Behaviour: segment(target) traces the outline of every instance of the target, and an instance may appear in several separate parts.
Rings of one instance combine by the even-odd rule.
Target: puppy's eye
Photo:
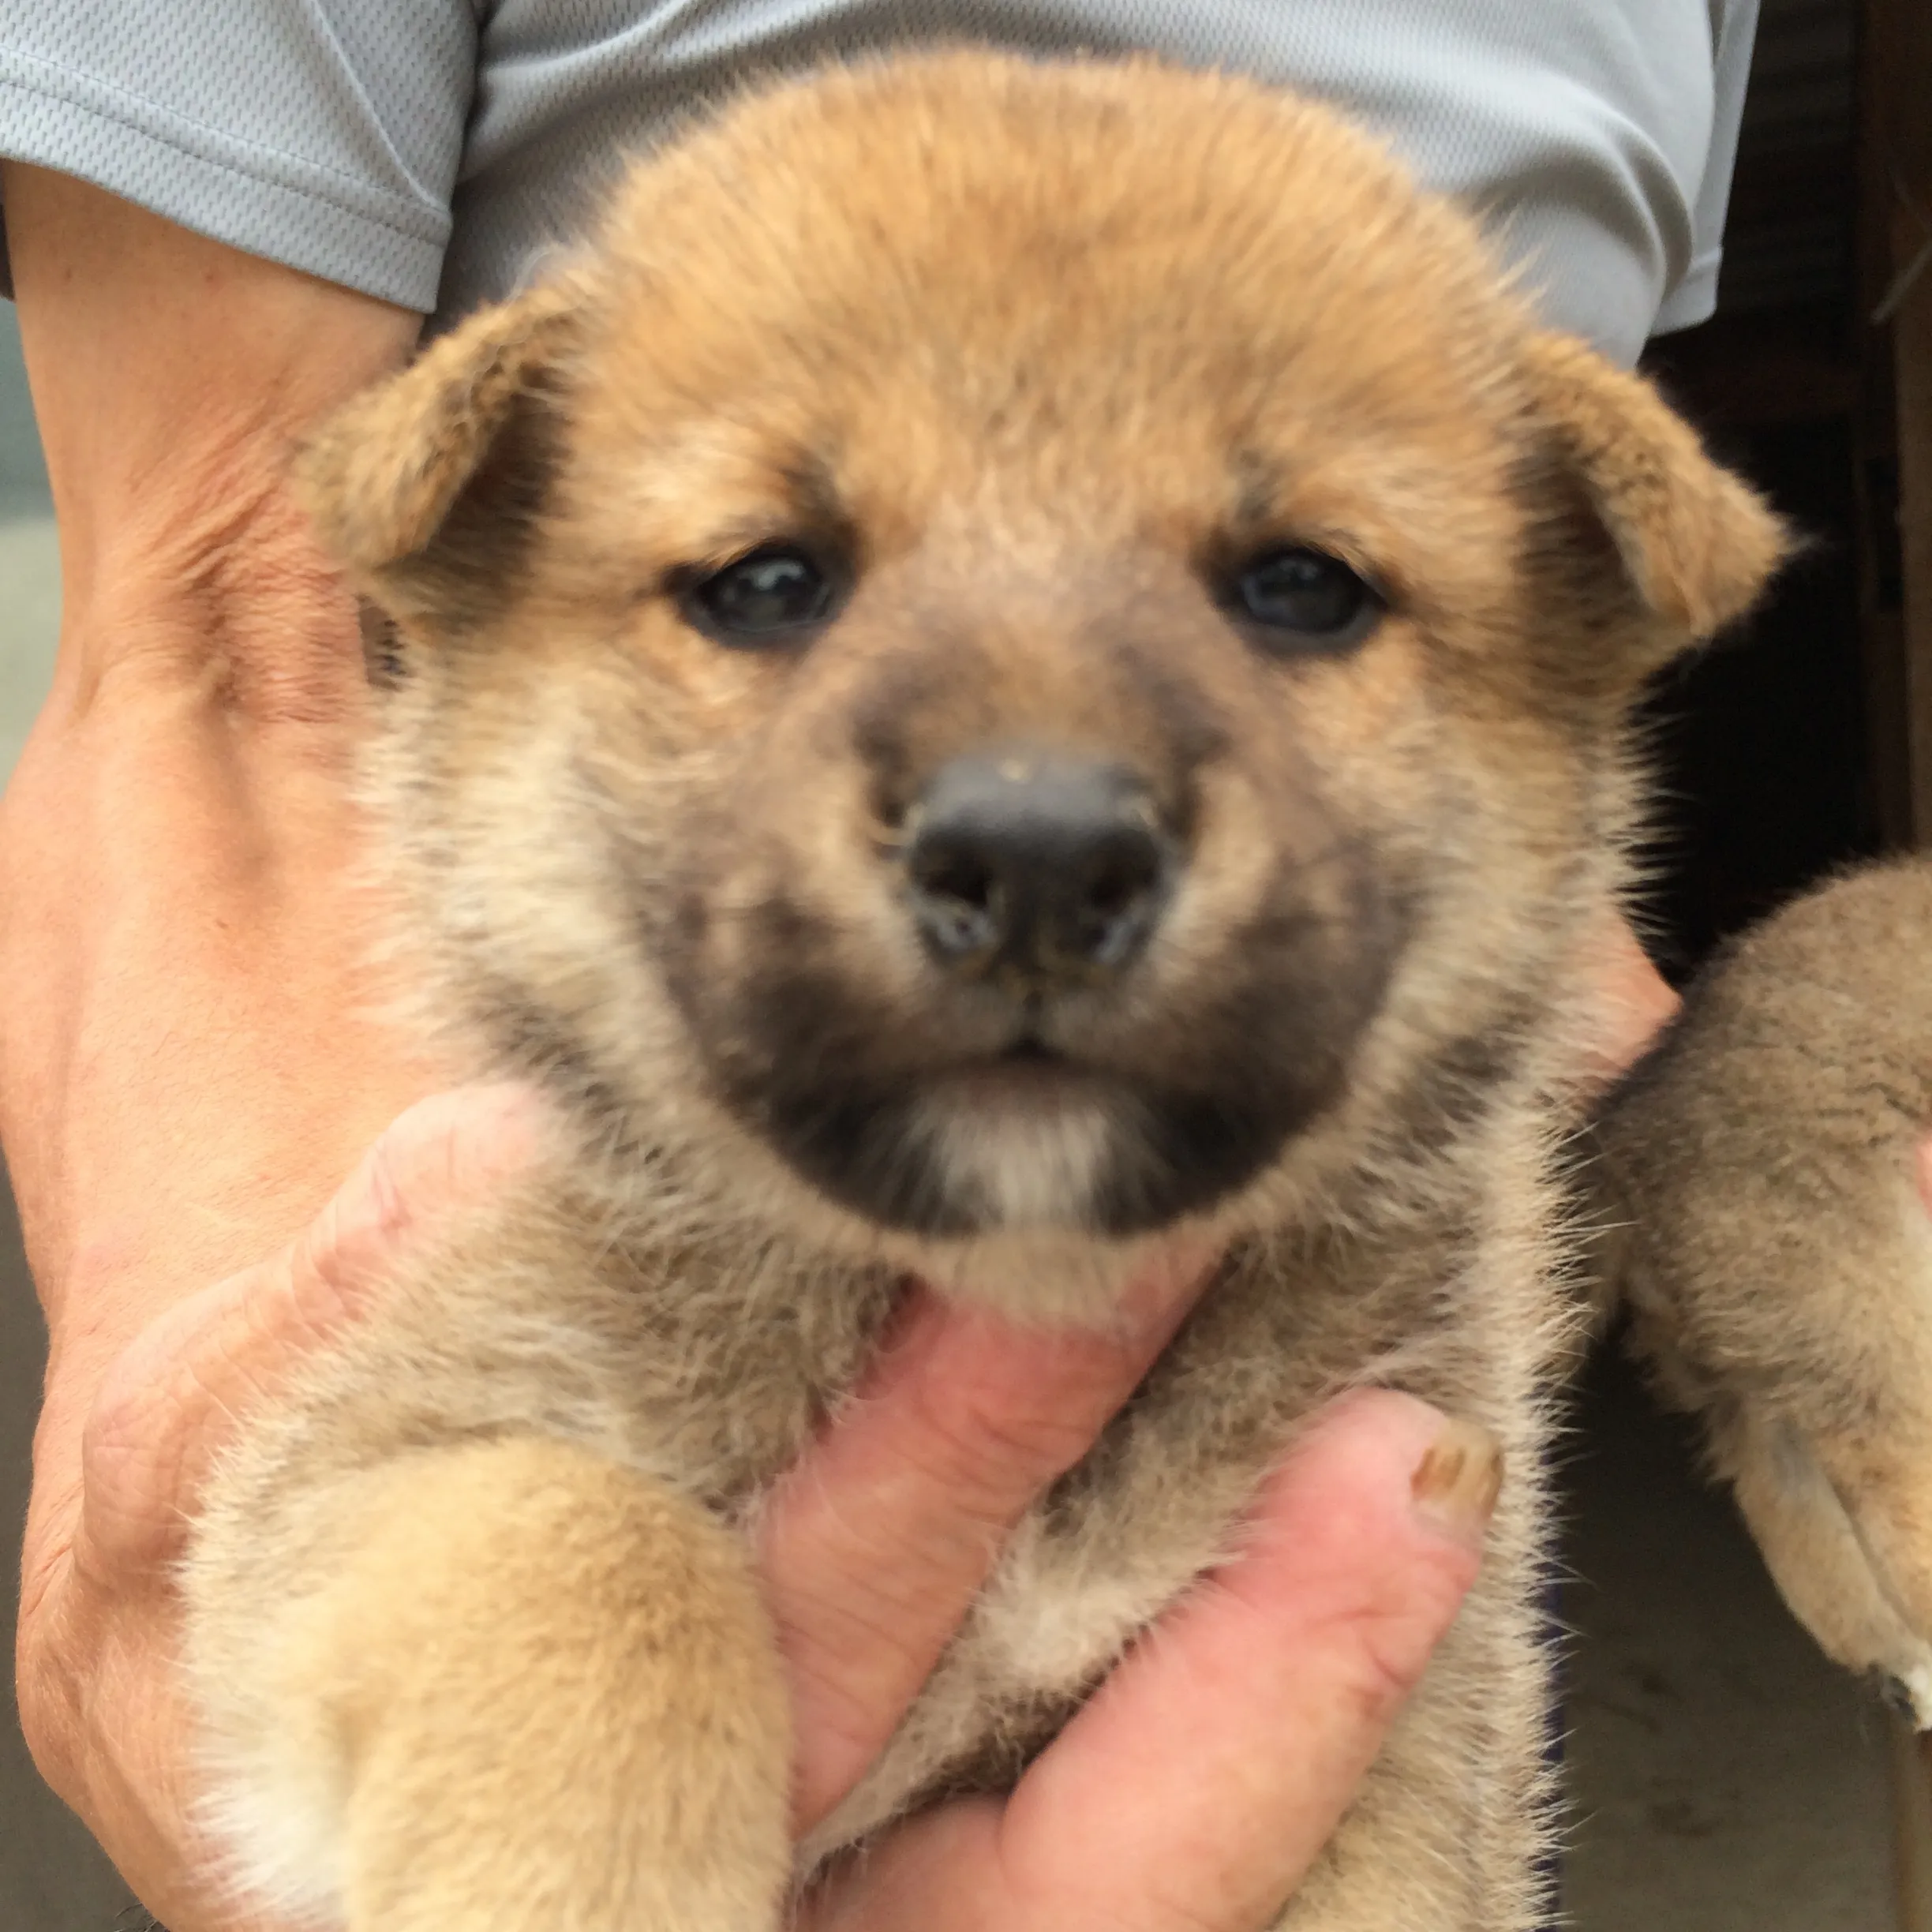
[[[839,600],[841,586],[836,572],[801,546],[775,543],[760,546],[721,568],[690,582],[682,590],[678,600],[685,616],[695,627],[721,642],[749,646],[786,642],[829,619]]]
[[[1279,634],[1282,647],[1332,651],[1349,648],[1368,635],[1384,608],[1379,596],[1353,569],[1332,556],[1305,546],[1289,546],[1264,552],[1240,569],[1231,579],[1230,601],[1237,613],[1271,633]]]

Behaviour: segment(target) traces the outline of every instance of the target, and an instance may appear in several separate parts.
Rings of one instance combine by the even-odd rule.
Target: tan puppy
[[[1704,1415],[1713,1467],[1733,1489],[1788,1603],[1834,1658],[1879,1679],[1896,1706],[1922,1728],[1932,1727],[1932,1215],[1915,1179],[1918,1143],[1932,1128],[1932,865],[1917,859],[1856,873],[1795,903],[1733,945],[1702,975],[1668,1036],[1612,1098],[1599,1129],[1606,1272],[1630,1301],[1634,1340],[1672,1399]]]
[[[1631,805],[1624,710],[1646,674],[1749,602],[1780,549],[1775,522],[1639,383],[1533,324],[1469,224],[1325,110],[1228,78],[960,55],[834,74],[748,100],[631,178],[581,263],[462,328],[346,417],[309,455],[306,485],[326,536],[394,625],[371,649],[385,721],[374,769],[403,930],[430,959],[425,1009],[478,1065],[543,1079],[582,1132],[568,1173],[503,1203],[256,1421],[202,1522],[186,1580],[218,1818],[249,1883],[357,1932],[714,1932],[774,1926],[788,1879],[942,1787],[1007,1784],[1135,1634],[1215,1558],[1300,1417],[1349,1383],[1395,1382],[1496,1432],[1509,1466],[1484,1578],[1335,1841],[1282,1923],[1330,1932],[1527,1927],[1536,1916],[1545,1689],[1539,1627],[1544,1386],[1564,1331],[1546,1166],[1589,934],[1617,891]],[[748,1511],[856,1375],[905,1270],[1051,1320],[1104,1321],[1123,1281],[1169,1247],[1226,1245],[1222,1273],[1130,1408],[1029,1519],[885,1758],[793,1863],[778,1674],[739,1533]]]

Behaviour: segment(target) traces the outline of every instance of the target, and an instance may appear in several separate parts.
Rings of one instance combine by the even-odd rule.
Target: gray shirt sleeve
[[[450,207],[476,75],[477,26],[470,0],[21,0],[0,21],[0,154],[84,178],[198,232],[412,309],[432,308],[451,231]]]
[[[437,324],[522,283],[578,226],[621,155],[647,145],[747,73],[934,39],[976,39],[1043,51],[1149,48],[1188,63],[1240,69],[1330,97],[1383,135],[1432,185],[1461,195],[1489,218],[1548,314],[1627,362],[1654,328],[1685,326],[1709,314],[1758,0],[17,0],[0,28],[0,152],[77,174],[233,245],[436,316]]]
[[[1709,320],[1716,309],[1723,240],[1758,17],[1759,0],[1748,0],[1748,4],[1723,4],[1713,0],[1710,9],[1714,70],[1710,129],[1691,211],[1691,255],[1683,271],[1663,292],[1652,333],[1661,335]]]

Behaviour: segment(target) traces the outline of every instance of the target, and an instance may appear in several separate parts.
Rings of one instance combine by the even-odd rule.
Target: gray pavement
[[[0,521],[51,515],[46,471],[35,430],[31,401],[21,366],[19,332],[16,312],[11,302],[0,301]]]
[[[1894,1932],[1885,1721],[1878,1705],[1826,1661],[1784,1609],[1728,1500],[1695,1480],[1690,1432],[1657,1413],[1621,1362],[1599,1359],[1587,1379],[1565,1473],[1571,1518],[1563,1613],[1574,1632],[1567,1677],[1567,1780],[1575,1813],[1564,1897],[1575,1932]]]

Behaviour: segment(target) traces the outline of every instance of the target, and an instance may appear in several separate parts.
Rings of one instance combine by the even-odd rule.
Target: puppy
[[[1780,548],[1777,522],[1641,383],[1534,324],[1469,223],[1325,110],[1243,82],[1137,64],[1042,66],[966,53],[829,73],[749,98],[630,177],[581,260],[441,341],[316,442],[304,484],[324,537],[388,621],[370,660],[383,717],[370,777],[400,930],[425,958],[424,1009],[476,1065],[544,1082],[577,1132],[574,1155],[484,1215],[255,1419],[212,1495],[185,1574],[214,1818],[253,1893],[355,1932],[769,1932],[793,1880],[941,1790],[1005,1788],[1151,1619],[1222,1554],[1258,1481],[1315,1406],[1352,1383],[1397,1383],[1496,1432],[1508,1466],[1482,1580],[1323,1862],[1279,1922],[1304,1932],[1499,1932],[1535,1922],[1543,1817],[1545,1387],[1566,1335],[1549,1168],[1589,948],[1619,890],[1634,794],[1625,713],[1647,675],[1751,601]],[[862,1367],[907,1271],[1044,1322],[1103,1323],[1136,1271],[1207,1245],[1226,1256],[1201,1305],[1096,1449],[1033,1511],[882,1761],[796,1859],[786,1835],[787,1738],[776,1660],[745,1556],[747,1518]]]
[[[1919,858],[1846,876],[1794,903],[1729,948],[1701,976],[1669,1034],[1613,1095],[1596,1131],[1605,1274],[1631,1305],[1632,1340],[1672,1401],[1702,1416],[1713,1468],[1730,1485],[1788,1605],[1838,1662],[1876,1679],[1896,1709],[1921,1728],[1932,1728],[1932,1407],[1924,1368],[1932,1357],[1932,1204],[1915,1174],[1919,1143],[1932,1125],[1932,866]]]

